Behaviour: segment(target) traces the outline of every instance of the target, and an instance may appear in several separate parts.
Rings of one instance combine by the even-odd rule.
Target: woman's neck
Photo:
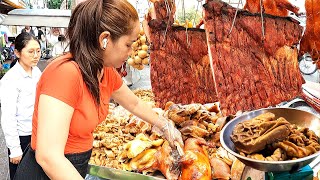
[[[32,67],[22,63],[19,62],[21,61],[18,62],[26,72],[28,75],[32,76]]]

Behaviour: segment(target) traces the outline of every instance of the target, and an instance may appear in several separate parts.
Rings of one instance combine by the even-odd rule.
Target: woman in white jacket
[[[22,157],[23,152],[31,141],[32,122],[32,118],[34,107],[36,87],[38,81],[41,75],[41,72],[37,66],[37,64],[40,59],[41,54],[40,43],[36,37],[29,33],[21,33],[16,37],[15,44],[15,48],[14,52],[17,58],[17,62],[4,76],[1,80],[1,109],[2,113],[1,118],[1,126],[4,133],[6,144],[8,148],[10,176],[13,180],[18,165]]]

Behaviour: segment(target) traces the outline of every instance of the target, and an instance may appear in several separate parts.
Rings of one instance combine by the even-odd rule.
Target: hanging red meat
[[[281,102],[293,99],[301,93],[301,86],[304,81],[300,73],[298,66],[298,55],[296,46],[301,38],[302,28],[298,23],[288,18],[264,15],[265,38],[262,35],[260,14],[249,14],[245,11],[239,11],[231,34],[229,34],[232,23],[236,10],[228,4],[218,0],[209,0],[205,5],[205,27],[210,49],[210,56],[214,73],[215,85],[223,114],[226,115],[234,114],[238,111],[252,110],[276,105]]]
[[[150,43],[151,43],[150,49],[151,83],[153,92],[158,106],[163,108],[166,102],[171,101],[184,104],[199,103],[204,104],[218,101],[215,91],[214,82],[211,74],[211,70],[208,55],[208,48],[206,42],[206,36],[204,30],[191,28],[187,29],[182,27],[171,27],[173,16],[172,12],[175,8],[167,9],[166,2],[165,0],[157,0],[154,5],[156,8],[150,10],[145,22],[143,22],[143,26]],[[163,16],[167,14],[167,18]]]

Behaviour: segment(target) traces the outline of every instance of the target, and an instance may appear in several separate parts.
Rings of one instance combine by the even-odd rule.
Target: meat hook
[[[188,31],[188,26],[186,26],[186,36],[187,46],[188,48],[192,45],[191,44],[189,40]]]
[[[169,3],[168,0],[165,0],[165,3],[167,12],[168,20],[166,25],[166,29],[164,33],[164,38],[161,46],[163,47],[166,40],[166,37],[169,25],[170,20],[171,8]]]
[[[202,0],[198,0],[196,11],[195,16],[193,20],[193,25],[195,28],[196,24],[196,19],[198,14],[199,6]]]
[[[263,4],[262,0],[260,0],[260,9],[261,19],[262,33],[262,41],[266,40],[265,39],[264,25],[263,10]]]
[[[233,19],[232,25],[227,36],[228,37],[229,37],[235,24],[235,22],[239,8],[240,2],[242,5],[242,0],[239,0],[237,6],[237,7],[234,18]]]

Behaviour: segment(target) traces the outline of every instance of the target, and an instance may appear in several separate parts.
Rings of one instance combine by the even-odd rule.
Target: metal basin
[[[308,112],[296,109],[288,108],[267,108],[265,109],[261,109],[249,112],[235,118],[226,124],[222,130],[220,136],[220,140],[223,147],[230,153],[238,158],[242,162],[246,165],[259,170],[267,172],[291,171],[295,171],[302,167],[307,165],[320,155],[320,151],[307,157],[301,158],[295,160],[279,161],[264,161],[252,159],[238,154],[235,148],[234,144],[231,140],[230,136],[235,126],[240,122],[251,119],[263,113],[270,112],[274,113],[277,119],[279,117],[284,117],[288,121],[301,127],[307,127],[315,132],[318,137],[320,136],[320,118],[313,114]]]

